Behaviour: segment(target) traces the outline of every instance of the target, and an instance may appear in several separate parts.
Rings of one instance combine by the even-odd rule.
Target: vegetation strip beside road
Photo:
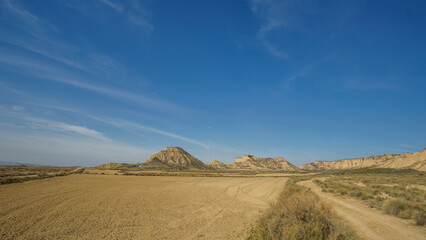
[[[339,196],[346,196],[361,200],[369,206],[376,209],[381,210],[385,213],[393,215],[405,219],[412,219],[416,225],[424,226],[426,223],[426,192],[423,187],[426,187],[426,176],[423,172],[419,172],[412,170],[383,170],[377,171],[373,174],[358,173],[354,173],[347,175],[336,175],[328,177],[325,179],[317,179],[313,181],[321,188],[323,192],[329,192]]]
[[[335,213],[345,220],[360,236],[366,239],[382,239],[386,240],[391,239],[426,239],[426,233],[423,227],[416,226],[405,220],[394,217],[383,213],[362,203],[355,199],[338,197],[332,194],[323,192],[320,187],[315,184],[313,180],[309,180],[298,183],[303,186],[308,187],[324,201],[332,206]]]
[[[302,178],[293,177],[287,183],[284,190],[268,212],[258,221],[257,226],[252,229],[248,240],[267,239],[308,239],[313,240],[318,239],[359,239],[354,231],[339,220],[334,214],[330,207],[325,204],[309,189],[295,184],[298,180],[304,179]]]

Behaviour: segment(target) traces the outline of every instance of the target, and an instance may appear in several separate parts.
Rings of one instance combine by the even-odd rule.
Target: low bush
[[[398,216],[400,213],[401,212],[405,210],[405,202],[404,202],[400,200],[387,200],[383,205],[383,210],[387,213],[389,214]]]
[[[358,239],[353,231],[338,221],[333,215],[330,208],[322,203],[316,195],[306,188],[292,184],[288,184],[280,196],[277,202],[273,205],[271,209],[259,222],[257,227],[252,230],[248,239],[252,240],[259,239],[287,239],[291,240],[316,239]]]
[[[422,226],[426,225],[426,215],[423,213],[417,212],[413,215],[413,219],[416,225],[418,225]]]

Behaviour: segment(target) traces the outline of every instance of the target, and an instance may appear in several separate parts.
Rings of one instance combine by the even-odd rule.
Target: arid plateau
[[[299,169],[282,157],[268,158],[259,158],[252,155],[245,155],[228,164],[214,160],[208,165],[179,147],[168,147],[142,163],[110,163],[88,168],[77,167],[1,166],[0,204],[0,239],[7,239],[387,239],[426,239],[426,178],[425,174],[426,150],[413,154],[393,155],[306,164]]]

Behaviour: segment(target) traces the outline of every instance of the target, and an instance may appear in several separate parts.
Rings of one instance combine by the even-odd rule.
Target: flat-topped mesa
[[[243,155],[243,157],[237,157],[234,163],[226,164],[213,159],[209,166],[218,169],[243,169],[264,170],[271,170],[296,171],[300,171],[297,167],[290,163],[282,157],[274,158],[258,158],[252,155]]]
[[[179,147],[167,147],[167,148],[154,155],[150,156],[146,162],[146,164],[155,163],[160,163],[168,165],[180,167],[189,169],[193,168],[198,169],[209,169],[210,167],[181,148]]]
[[[235,163],[242,162],[252,159],[253,159],[257,158],[252,155],[243,155],[243,157],[237,157],[235,161]]]
[[[236,162],[233,164],[239,168],[257,169],[260,170],[275,170],[294,171],[298,171],[299,169],[295,166],[282,157],[274,158],[257,158],[257,157],[250,155],[246,155],[249,157],[244,158],[243,156],[244,161]]]
[[[318,161],[311,163],[300,166],[302,170],[341,170],[346,169],[367,168],[365,167],[374,168],[386,168],[403,169],[401,168],[413,169],[421,171],[426,171],[426,148],[421,151],[416,153],[394,154],[386,154],[382,156],[375,156],[364,158],[345,159],[336,161]]]

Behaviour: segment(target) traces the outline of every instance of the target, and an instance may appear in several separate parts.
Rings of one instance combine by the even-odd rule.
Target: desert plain
[[[201,177],[137,176],[86,174],[73,174],[68,176],[29,181],[23,183],[0,185],[0,239],[7,239],[242,239],[246,238],[249,230],[262,213],[279,194],[285,185],[287,178],[283,177]]]

